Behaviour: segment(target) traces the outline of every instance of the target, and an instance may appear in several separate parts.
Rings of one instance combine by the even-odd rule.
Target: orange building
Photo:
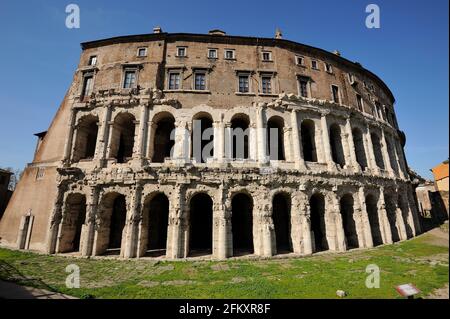
[[[435,181],[436,190],[439,191],[449,191],[449,161],[447,160],[433,168],[431,170],[433,173]]]

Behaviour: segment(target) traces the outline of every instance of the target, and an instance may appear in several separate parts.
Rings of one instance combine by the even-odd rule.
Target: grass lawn
[[[81,259],[57,256],[50,256],[0,249],[0,279],[25,285],[43,288],[83,298],[90,296],[97,298],[266,298],[336,298],[336,290],[342,289],[348,293],[348,298],[399,298],[394,288],[397,284],[414,283],[422,292],[421,297],[430,294],[434,289],[443,287],[449,281],[448,256],[448,240],[437,239],[433,234],[427,233],[412,240],[369,250],[361,250],[338,254],[326,254],[294,259],[265,260],[197,261],[159,262],[144,260],[133,260]],[[68,289],[65,285],[66,276],[65,267],[70,264],[76,264],[80,267],[81,281],[81,289]],[[365,270],[368,264],[377,264],[381,270],[380,289],[369,289],[364,285],[368,274]]]

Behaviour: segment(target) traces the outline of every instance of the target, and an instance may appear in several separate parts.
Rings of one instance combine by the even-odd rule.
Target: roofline
[[[117,43],[142,42],[160,40],[178,40],[184,38],[188,38],[192,41],[205,42],[228,43],[232,44],[240,41],[246,43],[261,45],[284,47],[290,47],[294,49],[297,47],[301,47],[304,49],[314,51],[327,56],[330,58],[355,68],[371,77],[385,89],[394,104],[395,102],[395,97],[389,87],[377,75],[361,66],[359,63],[351,61],[343,57],[330,52],[323,49],[296,42],[291,40],[270,38],[245,36],[220,35],[208,34],[182,33],[153,33],[151,34],[130,35],[108,38],[81,43],[81,47],[83,51],[87,49],[109,45]]]

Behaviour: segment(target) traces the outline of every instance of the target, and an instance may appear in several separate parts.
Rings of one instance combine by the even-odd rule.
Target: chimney
[[[283,35],[281,30],[278,28],[277,27],[275,35],[275,39],[283,39]]]
[[[160,26],[157,26],[153,28],[153,33],[156,34],[162,33],[162,30]]]

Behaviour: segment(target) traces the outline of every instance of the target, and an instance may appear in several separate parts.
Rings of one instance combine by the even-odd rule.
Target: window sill
[[[279,97],[279,95],[278,94],[270,93],[259,93],[258,96],[265,97]]]
[[[229,61],[237,61],[237,59],[235,58],[224,58],[224,60]]]
[[[185,93],[202,94],[211,94],[211,91],[207,90],[187,90],[181,89],[179,90],[164,90],[164,93]]]
[[[245,92],[235,92],[235,95],[242,96],[256,96],[256,94],[251,92],[243,93]]]
[[[267,62],[271,63],[272,61],[272,63],[275,61],[271,60],[262,60],[262,62]]]

